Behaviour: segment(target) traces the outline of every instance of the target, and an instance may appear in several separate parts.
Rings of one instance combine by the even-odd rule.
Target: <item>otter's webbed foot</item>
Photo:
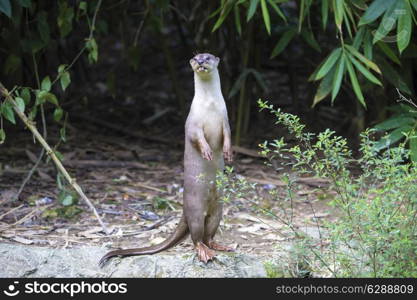
[[[197,243],[195,247],[197,252],[197,255],[200,261],[206,263],[214,258],[215,254],[215,252],[213,251],[203,243]]]
[[[213,241],[210,241],[208,244],[209,248],[214,250],[230,252],[234,252],[235,249],[231,247],[225,246],[217,243]]]

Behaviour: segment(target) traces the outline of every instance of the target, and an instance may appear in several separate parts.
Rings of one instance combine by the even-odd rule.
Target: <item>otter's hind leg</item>
[[[219,226],[222,217],[222,213],[223,205],[221,201],[220,196],[215,186],[213,186],[209,197],[210,197],[207,216],[205,220],[205,229],[203,241],[210,248],[214,250],[223,251],[233,251],[234,249],[217,243],[213,240]]]
[[[204,192],[207,188],[200,183],[196,183],[191,189],[184,193],[184,212],[189,230],[191,235],[192,240],[194,244],[199,260],[206,263],[214,258],[215,252],[211,250],[208,246],[204,244],[203,240],[205,229],[205,217],[207,214],[207,199],[208,193]],[[197,185],[201,185],[198,188]]]

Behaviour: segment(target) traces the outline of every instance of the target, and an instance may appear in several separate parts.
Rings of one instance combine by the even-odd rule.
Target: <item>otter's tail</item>
[[[180,242],[186,237],[189,232],[187,223],[186,223],[184,215],[181,218],[179,223],[175,231],[171,236],[161,243],[153,246],[148,247],[119,250],[112,251],[108,253],[101,258],[99,262],[99,266],[103,266],[107,260],[115,256],[128,256],[141,255],[154,254],[165,250],[174,246]]]

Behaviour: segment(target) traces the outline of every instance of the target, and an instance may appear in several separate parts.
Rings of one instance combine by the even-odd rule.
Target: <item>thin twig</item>
[[[401,94],[398,88],[396,88],[398,95],[399,93],[400,99],[397,100],[397,102],[401,102],[403,101],[408,103],[416,108],[417,108],[417,104],[412,101],[411,99],[407,99],[406,97]]]
[[[32,121],[28,119],[24,112],[20,111],[20,110],[15,101],[15,100],[9,93],[2,83],[0,81],[0,94],[12,105],[15,112],[18,116],[24,123],[29,130],[31,131],[35,138],[42,146],[46,151],[47,155],[50,156],[53,161],[58,169],[68,182],[79,195],[83,199],[93,212],[103,229],[106,234],[109,234],[110,232],[102,221],[97,211],[93,205],[84,193],[80,186],[76,182],[69,174],[47,142],[43,138]]]

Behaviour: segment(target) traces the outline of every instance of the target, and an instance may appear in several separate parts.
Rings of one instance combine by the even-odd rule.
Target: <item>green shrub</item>
[[[327,178],[331,183],[330,188],[337,194],[330,202],[337,212],[337,221],[323,223],[326,231],[319,245],[309,242],[303,250],[310,253],[302,259],[310,259],[310,266],[318,266],[327,272],[328,276],[341,277],[417,277],[417,169],[415,164],[409,162],[409,151],[405,148],[404,143],[381,152],[372,136],[374,130],[370,129],[361,134],[360,157],[354,158],[344,138],[336,136],[334,132],[328,129],[316,135],[306,132],[298,117],[274,108],[266,102],[259,100],[260,110],[267,110],[276,117],[276,124],[285,126],[297,141],[295,146],[288,145],[283,138],[261,144],[262,153],[275,168],[280,164],[287,168],[291,167],[293,175],[284,174],[283,179],[287,184],[287,197],[276,202],[286,211],[282,215],[260,208],[256,188],[242,179],[234,179],[230,170],[219,177],[217,184],[222,188],[226,199],[230,199],[234,195],[244,196],[256,208],[273,216],[291,229],[295,238],[308,240],[292,222],[292,205],[284,203],[292,203],[294,188],[291,178],[295,175],[308,174],[322,178]],[[359,175],[353,175],[350,168],[360,169]],[[270,191],[271,195],[278,197],[277,191]]]

